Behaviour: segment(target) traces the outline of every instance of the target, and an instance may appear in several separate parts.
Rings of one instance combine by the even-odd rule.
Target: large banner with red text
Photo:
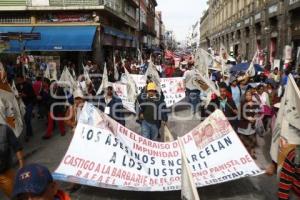
[[[85,185],[122,190],[145,191],[172,191],[181,189],[181,166],[182,162],[181,153],[178,140],[170,143],[164,143],[152,141],[147,139],[117,123],[91,105],[86,103],[81,114],[74,136],[70,145],[58,168],[53,174],[55,179]],[[262,174],[263,172],[255,163],[242,144],[238,137],[221,111],[217,110],[207,119],[191,131],[181,138],[196,186],[199,187],[217,184],[242,178]]]

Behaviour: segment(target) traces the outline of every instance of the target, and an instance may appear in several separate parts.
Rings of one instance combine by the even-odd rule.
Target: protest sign
[[[179,78],[161,78],[160,81],[162,91],[165,97],[165,101],[167,105],[167,107],[170,107],[179,102],[183,99],[185,98],[185,94],[184,79],[181,77],[177,77]],[[145,87],[146,83],[147,82],[143,79],[143,75],[135,75],[131,74],[132,77],[136,84],[138,89],[138,93],[141,93],[142,89]]]
[[[128,94],[127,85],[121,83],[115,82],[117,83],[113,83],[113,87],[116,94],[122,101],[123,107],[129,111],[135,113],[135,102],[128,98]]]
[[[137,134],[114,121],[91,105],[86,103],[83,109],[71,143],[59,166],[53,175],[58,180],[71,182],[98,187],[122,190],[147,191],[172,191],[181,189],[181,167],[182,163],[181,152],[178,141],[167,143],[162,143],[149,140]],[[233,130],[223,113],[218,110],[197,127],[181,138],[194,181],[197,187],[211,185],[234,180],[245,177],[258,175],[262,173],[250,156]]]
[[[183,99],[185,98],[185,91],[184,82],[183,78],[162,78],[161,81],[161,88],[163,92],[165,98],[166,106],[169,107],[179,102]]]
[[[290,74],[288,81],[287,87],[284,95],[281,101],[280,108],[278,112],[276,121],[274,127],[272,136],[270,153],[272,160],[278,164],[278,169],[280,169],[286,157],[291,150],[295,148],[295,146],[300,144],[299,136],[299,132],[300,128],[299,123],[300,103],[299,105],[300,99],[300,93],[294,80]]]

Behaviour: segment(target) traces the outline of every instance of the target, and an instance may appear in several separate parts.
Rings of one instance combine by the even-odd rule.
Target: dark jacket
[[[168,112],[165,101],[164,100],[164,96],[161,92],[161,95],[157,95],[157,97],[153,99],[150,99],[145,92],[143,92],[138,96],[137,101],[137,107],[136,105],[138,117],[141,114],[145,115],[144,116],[144,120],[150,123],[155,124],[159,127],[160,127],[161,123],[161,121],[168,121]],[[156,113],[157,115],[154,114]]]
[[[218,96],[217,98],[211,100],[210,104],[208,105],[208,109],[210,113],[212,113],[217,109],[218,109],[222,110],[224,114],[228,119],[230,123],[233,127],[235,130],[237,127],[237,116],[234,112],[234,110],[237,110],[237,108],[232,98],[228,97],[227,98],[227,103],[225,105],[225,109],[221,108],[220,104],[221,100]]]
[[[58,87],[55,92],[55,95],[52,96],[51,94],[49,95],[47,103],[48,112],[54,111],[53,112],[54,116],[58,117],[65,114],[67,103],[67,97],[65,93],[63,88],[62,87]],[[53,108],[50,107],[54,106],[53,107]]]
[[[11,168],[12,162],[11,151],[12,149],[15,153],[21,150],[22,150],[22,148],[18,140],[12,130],[6,125],[0,124],[0,174]]]
[[[26,81],[20,84],[16,84],[18,85],[16,86],[19,92],[20,93],[25,95],[22,99],[24,103],[26,106],[30,104],[35,104],[36,102],[36,97],[32,84],[28,81]]]
[[[112,100],[107,104],[106,105],[105,98],[103,91],[99,97],[98,102],[98,108],[103,112],[105,112],[105,107],[109,107],[110,108],[110,112],[109,116],[116,121],[122,125],[125,126],[124,111],[123,113],[124,109],[122,102],[122,100],[116,96],[116,94],[112,96]]]

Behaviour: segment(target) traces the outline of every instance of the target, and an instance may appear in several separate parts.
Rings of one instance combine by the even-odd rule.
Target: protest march
[[[182,31],[165,30],[162,19],[162,12],[155,11],[156,6],[163,4],[161,0],[118,1],[114,0],[107,1],[49,0],[37,1],[26,1],[27,13],[20,12],[24,7],[12,8],[22,1],[17,1],[7,9],[8,2],[0,2],[0,8],[3,12],[0,16],[0,200],[85,200],[128,199],[132,200],[147,199],[163,200],[178,199],[185,200],[216,199],[274,199],[287,200],[300,199],[300,48],[299,35],[292,35],[299,30],[291,19],[287,22],[290,26],[284,35],[274,28],[284,20],[275,14],[280,11],[282,17],[300,17],[292,11],[299,5],[297,1],[273,4],[248,1],[231,4],[236,15],[224,24],[210,18],[223,7],[229,8],[219,13],[217,19],[226,18],[231,8],[227,2],[207,1],[207,8],[200,21],[193,25],[185,42],[176,40]],[[257,13],[250,18],[242,17],[245,13],[253,14],[256,5],[262,5],[267,14]],[[209,35],[210,31],[203,29],[210,23],[217,26],[218,34]],[[236,18],[240,18],[239,26],[235,24],[225,30],[227,24]],[[286,34],[290,39],[298,38],[297,43],[278,39]],[[283,3],[293,7],[283,14]],[[262,34],[269,34],[270,44],[262,39]],[[177,14],[178,24],[185,17]],[[271,21],[261,25],[264,17]],[[188,0],[186,5],[194,5],[193,0]],[[171,1],[170,8],[179,3]],[[256,41],[252,44],[250,38],[255,36]]]

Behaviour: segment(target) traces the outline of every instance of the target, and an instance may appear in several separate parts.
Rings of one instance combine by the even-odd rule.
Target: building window
[[[31,23],[31,21],[30,17],[22,16],[0,16],[0,24],[27,24]]]

